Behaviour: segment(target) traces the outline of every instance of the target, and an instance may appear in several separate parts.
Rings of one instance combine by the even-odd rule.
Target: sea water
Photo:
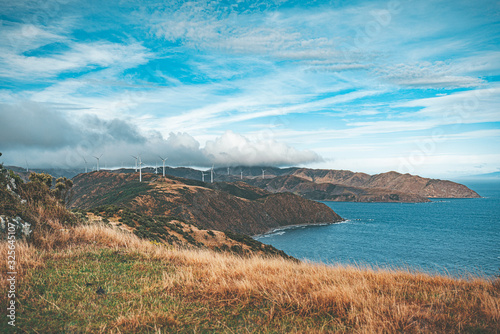
[[[257,240],[283,250],[288,254],[300,259],[331,264],[350,264],[373,267],[392,268],[404,268],[436,274],[445,274],[457,277],[472,275],[492,277],[500,274],[500,182],[465,183],[472,189],[478,192],[484,198],[470,199],[434,199],[428,203],[364,203],[342,202],[323,202],[347,221],[341,223],[319,226],[296,227],[277,231],[258,237]]]

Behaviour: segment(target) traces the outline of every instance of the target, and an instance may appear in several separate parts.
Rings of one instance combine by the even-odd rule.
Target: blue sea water
[[[331,264],[351,264],[389,268],[404,268],[436,274],[445,274],[457,277],[472,275],[493,277],[500,274],[500,182],[491,183],[465,183],[472,189],[478,192],[484,198],[470,199],[435,199],[428,203],[364,203],[342,202],[323,202],[344,218],[345,222],[330,225],[299,227],[280,230],[258,237],[257,240],[283,250],[288,254],[300,259]]]

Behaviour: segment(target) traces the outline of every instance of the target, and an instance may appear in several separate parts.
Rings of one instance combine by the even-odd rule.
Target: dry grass
[[[184,250],[154,245],[135,236],[109,227],[89,225],[59,231],[42,239],[41,251],[21,243],[18,244],[18,256],[24,272],[33,267],[42,267],[47,259],[70,258],[102,248],[112,248],[126,254],[140,254],[142,263],[153,262],[168,266],[168,270],[161,266],[157,276],[144,277],[142,294],[151,295],[160,306],[163,300],[178,301],[169,311],[162,311],[142,301],[142,295],[126,304],[135,303],[136,307],[127,306],[105,324],[100,325],[107,330],[129,332],[165,330],[195,332],[219,328],[215,331],[233,332],[327,332],[386,333],[400,332],[409,333],[423,333],[498,332],[500,324],[500,283],[481,279],[458,280],[446,277],[399,271],[376,270],[351,267],[336,267],[307,263],[298,263],[278,258],[249,257],[245,258],[204,250]],[[196,320],[176,317],[174,309],[200,304],[196,310]],[[240,322],[231,322],[226,329],[226,317],[245,319]],[[5,243],[1,243],[0,252],[6,252]],[[89,326],[86,331],[95,331]],[[218,313],[212,310],[223,310]]]
[[[269,318],[292,314],[308,317],[328,317],[341,328],[370,333],[385,332],[459,332],[465,329],[478,327],[486,330],[484,323],[489,324],[491,332],[498,326],[500,317],[500,306],[499,289],[490,282],[478,279],[467,281],[399,271],[370,270],[351,267],[335,267],[303,263],[299,264],[281,259],[266,259],[255,257],[247,260],[205,252],[170,252],[159,256],[176,264],[177,270],[174,274],[164,273],[163,287],[168,293],[185,295],[195,300],[212,300],[229,306],[247,305],[264,300],[271,305]]]

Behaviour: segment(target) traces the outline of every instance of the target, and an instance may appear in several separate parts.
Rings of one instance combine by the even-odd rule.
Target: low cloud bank
[[[209,141],[202,148],[199,141],[186,132],[170,133],[165,137],[158,131],[141,132],[131,121],[120,119],[105,120],[94,115],[75,116],[70,114],[52,110],[39,103],[27,102],[19,105],[0,104],[0,152],[4,153],[4,163],[11,165],[39,167],[84,168],[86,159],[89,169],[97,162],[94,156],[101,156],[100,167],[119,167],[133,166],[135,162],[134,156],[140,155],[144,163],[151,166],[161,162],[159,156],[168,157],[167,164],[175,166],[191,166],[208,167],[213,165],[220,166],[288,166],[323,161],[319,155],[309,150],[299,150],[286,144],[270,139],[253,141],[240,134],[228,130],[221,136]],[[82,114],[77,110],[74,114]]]

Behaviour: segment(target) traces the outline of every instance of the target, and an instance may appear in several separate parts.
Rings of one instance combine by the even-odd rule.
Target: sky
[[[101,167],[133,166],[138,154],[146,165],[162,164],[159,156],[168,157],[167,164],[173,166],[302,166],[312,168],[343,169],[373,174],[390,171],[445,178],[500,171],[500,1],[476,1],[400,0],[380,1],[216,1],[75,1],[71,0],[13,1],[0,0],[0,141],[1,163],[26,167],[84,168],[86,160],[89,168],[96,164],[95,156],[100,157]]]

